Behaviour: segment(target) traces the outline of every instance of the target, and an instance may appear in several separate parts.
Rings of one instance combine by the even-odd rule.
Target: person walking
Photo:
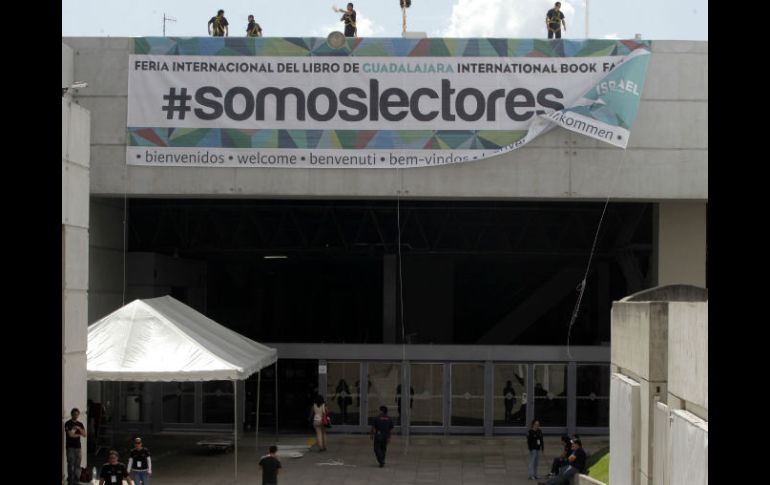
[[[394,426],[392,419],[388,415],[388,409],[385,405],[379,407],[380,414],[375,420],[370,433],[374,443],[374,452],[380,467],[384,467],[387,448],[387,446],[390,442],[391,432]]]
[[[130,485],[134,484],[133,481],[127,470],[126,466],[118,461],[118,452],[113,450],[109,452],[108,462],[102,466],[99,476],[99,485],[105,485],[105,483],[109,485],[117,484],[121,485],[125,479]]]
[[[544,451],[544,443],[542,431],[540,429],[540,422],[536,419],[533,420],[527,436],[527,441],[529,453],[528,468],[528,479],[533,480],[537,480],[537,471],[540,453]]]
[[[130,452],[127,470],[136,485],[149,485],[152,472],[151,458],[149,450],[143,447],[142,438],[136,437],[134,441],[134,447]]]
[[[262,470],[262,485],[277,485],[278,481],[277,477],[281,472],[282,467],[281,463],[277,458],[277,446],[271,445],[269,448],[269,453],[258,462]]]
[[[318,445],[321,452],[326,450],[327,441],[326,436],[326,428],[329,424],[328,411],[323,397],[319,394],[316,398],[312,408],[312,421],[316,434]]]

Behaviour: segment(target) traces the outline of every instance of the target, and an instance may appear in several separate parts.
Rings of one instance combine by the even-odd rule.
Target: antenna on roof
[[[176,19],[172,18],[166,16],[166,15],[164,11],[163,18],[163,35],[165,38],[166,34],[166,23],[167,21],[176,22]]]

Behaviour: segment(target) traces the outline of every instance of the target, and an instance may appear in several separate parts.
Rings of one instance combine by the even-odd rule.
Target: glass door
[[[465,428],[461,430],[456,429],[452,431],[483,432],[484,420],[484,363],[460,363],[451,365],[450,426]]]
[[[494,364],[493,393],[494,397],[493,414],[493,427],[527,427],[526,412],[528,399],[527,390],[527,374],[528,368],[527,364]]]
[[[535,384],[534,389],[534,418],[540,421],[540,427],[566,428],[567,424],[567,364],[535,364],[534,369]]]
[[[381,362],[369,362],[368,367],[367,384],[368,388],[367,395],[367,408],[368,426],[372,425],[376,417],[380,414],[379,407],[385,405],[388,409],[388,414],[393,420],[395,425],[399,427],[401,420],[400,405],[401,379],[401,364],[397,363]],[[358,389],[363,386],[357,386]]]
[[[445,423],[444,398],[444,364],[438,363],[421,363],[410,365],[410,387],[409,392],[411,396],[407,402],[407,393],[404,388],[400,394],[403,398],[399,400],[398,413],[400,415],[401,408],[408,404],[410,408],[410,426],[414,428],[420,428],[424,431],[443,431]]]
[[[357,362],[328,362],[328,368],[326,394],[326,403],[329,410],[329,415],[332,426],[360,426],[360,395],[357,390],[360,386],[361,363]]]

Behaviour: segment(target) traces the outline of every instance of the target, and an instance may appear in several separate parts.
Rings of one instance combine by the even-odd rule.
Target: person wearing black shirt
[[[540,429],[540,424],[538,420],[533,420],[532,424],[527,436],[527,441],[529,453],[528,468],[528,479],[537,479],[537,471],[540,453],[544,451],[544,441],[542,432]]]
[[[141,438],[137,437],[134,441],[134,449],[131,450],[127,468],[130,475],[135,484],[149,485],[149,478],[152,474],[151,456],[149,450],[143,447]]]
[[[269,448],[269,454],[265,456],[260,460],[259,465],[262,469],[263,476],[262,483],[264,485],[278,485],[277,476],[280,474],[282,466],[280,462],[276,457],[277,451],[277,446],[271,445]]]
[[[387,415],[388,411],[387,406],[380,406],[379,410],[382,413],[376,419],[372,427],[370,434],[374,443],[374,452],[380,467],[384,467],[387,448],[388,443],[390,442],[391,432],[394,426],[392,419]]]
[[[247,37],[262,37],[262,30],[259,24],[255,22],[253,15],[248,15],[248,23],[246,31],[247,33]]]
[[[344,14],[340,20],[345,23],[345,30],[344,35],[347,37],[357,37],[356,16],[356,12],[353,8],[353,3],[348,3],[346,11],[335,9],[339,12]]]
[[[133,485],[133,481],[125,465],[118,462],[118,455],[117,451],[111,450],[109,453],[109,461],[102,466],[99,476],[99,485],[122,485],[122,481],[124,480],[128,481],[129,485]]]
[[[80,413],[78,408],[71,409],[71,419],[65,422],[64,427],[66,438],[67,480],[68,485],[73,485],[79,483],[82,456],[81,443],[80,438],[87,436],[85,426],[78,420]]]
[[[585,452],[582,448],[582,443],[580,439],[574,439],[572,442],[572,453],[568,459],[569,465],[564,472],[550,479],[546,482],[538,482],[538,485],[558,485],[569,484],[572,477],[575,475],[586,472],[586,461],[587,457]]]
[[[567,435],[562,435],[561,442],[563,449],[559,457],[554,458],[551,469],[550,476],[551,477],[558,475],[561,469],[569,464],[568,459],[572,452],[571,446],[571,438]]]
[[[507,424],[513,422],[512,415],[512,410],[516,400],[515,397],[515,391],[510,380],[506,381],[506,386],[503,390],[504,402],[505,409],[504,422]]]
[[[553,9],[548,10],[546,17],[546,24],[548,35],[548,39],[552,39],[555,35],[556,40],[561,38],[561,27],[564,26],[564,30],[566,33],[566,24],[564,15],[560,10],[561,4],[560,2],[556,2]]]
[[[215,17],[212,17],[209,21],[207,26],[209,34],[218,37],[229,36],[229,31],[228,26],[229,24],[227,20],[224,16],[224,10],[220,9]],[[213,26],[213,35],[212,32],[212,24]]]

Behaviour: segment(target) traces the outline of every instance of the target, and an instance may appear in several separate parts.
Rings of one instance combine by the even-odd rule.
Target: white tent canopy
[[[87,379],[97,381],[196,381],[233,380],[234,398],[234,411],[235,475],[237,479],[238,440],[237,389],[235,381],[244,379],[275,362],[277,378],[277,351],[247,338],[219,324],[188,306],[169,296],[133,301],[89,326],[87,353]],[[258,444],[260,372],[258,383],[256,438]],[[276,407],[277,411],[277,381],[276,377]]]
[[[277,351],[247,338],[219,324],[188,306],[169,296],[148,299],[135,300],[91,325],[88,330],[87,365],[87,380],[127,381],[186,381],[243,380],[263,368],[273,364],[277,359]]]

